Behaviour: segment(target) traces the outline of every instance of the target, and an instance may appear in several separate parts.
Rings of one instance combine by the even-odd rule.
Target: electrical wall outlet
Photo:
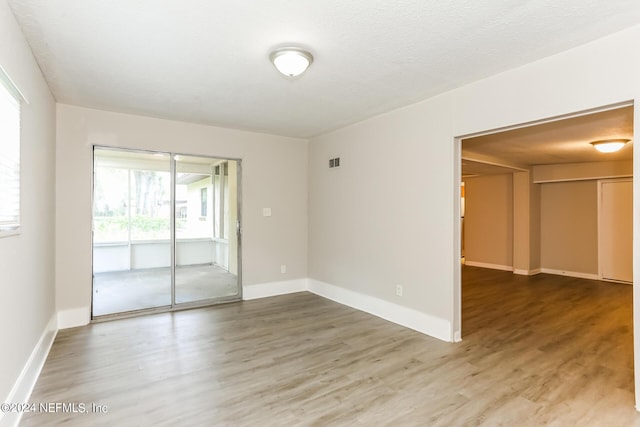
[[[281,265],[280,268],[281,273],[283,274],[287,272],[287,266],[285,265]]]
[[[403,295],[403,286],[401,285],[396,285],[396,295],[400,297],[404,296]]]

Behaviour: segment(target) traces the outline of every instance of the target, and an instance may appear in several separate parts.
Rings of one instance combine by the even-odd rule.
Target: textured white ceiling
[[[57,100],[62,103],[300,137],[314,136],[575,46],[640,23],[640,1],[636,0],[467,0],[447,1],[423,0],[113,0],[8,0]],[[309,48],[316,60],[305,75],[292,80],[280,75],[268,60],[271,49],[291,42]]]

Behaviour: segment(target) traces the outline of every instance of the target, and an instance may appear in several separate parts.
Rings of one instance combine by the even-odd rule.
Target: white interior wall
[[[56,299],[61,326],[66,327],[89,323],[91,296],[91,171],[93,145],[154,150],[226,158],[242,158],[242,211],[244,238],[242,247],[243,285],[267,286],[271,283],[307,278],[307,179],[308,143],[304,140],[131,115],[108,112],[58,104],[56,160],[58,165],[56,179],[57,198],[56,213]],[[272,208],[272,216],[264,217],[261,210],[266,207]],[[281,273],[280,267],[287,264],[287,273]]]
[[[0,356],[0,402],[18,402],[28,393],[28,388],[13,387],[20,375],[24,371],[23,385],[36,378],[25,378],[37,374],[37,368],[23,371],[31,360],[37,363],[38,355],[30,358],[42,337],[43,347],[55,334],[54,275],[54,186],[55,102],[23,36],[6,2],[0,2],[0,64],[28,99],[29,103],[22,106],[21,121],[21,217],[22,229],[19,235],[0,238],[0,323],[3,327]],[[11,422],[15,414],[0,414],[0,423]]]
[[[465,215],[465,264],[475,266],[492,268],[510,271],[514,271],[514,249],[517,245],[514,241],[514,176],[509,173],[474,177],[465,179],[466,210]]]
[[[375,304],[384,312],[386,303],[394,305],[389,310],[397,311],[398,305],[430,316],[420,321],[432,323],[412,326],[447,340],[451,333],[449,322],[453,315],[452,301],[454,265],[452,258],[454,250],[453,197],[459,186],[459,179],[454,182],[446,173],[454,164],[451,121],[451,96],[435,98],[380,116],[314,139],[310,146],[309,275],[313,281],[335,286],[376,299]],[[341,167],[328,169],[328,159],[341,157]],[[404,286],[403,297],[396,296],[396,285]]]

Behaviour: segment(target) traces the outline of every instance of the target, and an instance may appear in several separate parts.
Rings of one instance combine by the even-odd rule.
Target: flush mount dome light
[[[313,61],[313,56],[308,52],[299,48],[291,47],[287,47],[285,48],[281,48],[276,50],[271,53],[270,58],[276,68],[283,74],[289,77],[294,77],[303,73]]]
[[[613,140],[609,140],[597,141],[591,142],[594,148],[600,152],[605,153],[612,153],[618,151],[623,148],[626,143],[630,141],[629,139],[615,139]]]

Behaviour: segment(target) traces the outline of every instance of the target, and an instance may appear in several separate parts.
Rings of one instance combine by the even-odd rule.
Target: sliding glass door
[[[178,156],[176,160],[176,243],[175,298],[177,304],[210,299],[227,298],[238,296],[237,229],[237,161],[189,156]]]
[[[93,317],[116,315],[140,311],[163,310],[209,304],[240,299],[239,224],[238,191],[239,162],[235,160],[125,150],[95,147],[94,153],[93,254]]]

